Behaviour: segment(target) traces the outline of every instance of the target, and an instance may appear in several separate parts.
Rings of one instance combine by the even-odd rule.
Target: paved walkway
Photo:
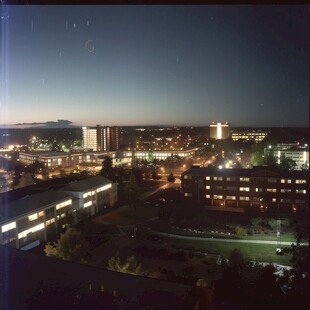
[[[155,231],[151,230],[152,233],[163,236],[179,239],[191,240],[212,241],[220,242],[237,243],[242,243],[263,244],[268,244],[277,245],[277,241],[261,240],[238,239],[231,239],[211,238],[200,237],[190,236],[186,236],[173,234]],[[281,245],[290,245],[293,243],[291,242],[287,242],[281,241]],[[308,243],[301,243],[301,245],[308,245]]]

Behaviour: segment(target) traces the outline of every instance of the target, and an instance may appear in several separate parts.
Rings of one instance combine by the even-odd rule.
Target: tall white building
[[[293,160],[296,164],[295,170],[308,169],[309,167],[309,150],[308,145],[302,146],[298,144],[276,144],[278,145],[274,147],[272,146],[268,146],[270,147],[264,149],[264,153],[265,155],[272,154],[277,161],[278,164],[281,164],[281,160],[284,158]]]
[[[95,127],[82,127],[83,133],[83,149],[90,149],[94,151],[114,151],[118,150],[119,146],[119,132],[118,127],[105,127],[98,125]]]
[[[225,139],[229,138],[230,134],[230,125],[228,122],[222,123],[218,123],[212,122],[210,125],[210,138],[219,140],[221,139]]]

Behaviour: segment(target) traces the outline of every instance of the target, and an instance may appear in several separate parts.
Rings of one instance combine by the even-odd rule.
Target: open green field
[[[277,241],[277,237],[276,234],[272,233],[274,234],[264,234],[248,235],[243,238],[243,239],[254,240],[264,240],[273,241]],[[286,242],[296,242],[296,238],[293,233],[283,233],[285,234],[281,234],[281,241]]]
[[[202,251],[207,251],[213,254],[219,254],[222,258],[227,258],[232,250],[236,248],[240,250],[247,259],[262,262],[270,262],[287,265],[291,265],[290,264],[291,255],[279,256],[275,255],[276,245],[254,244],[235,243],[223,242],[210,241],[188,240],[183,240],[168,238],[164,238],[165,242],[169,245],[173,245],[182,248],[191,248]]]
[[[112,224],[125,226],[128,225],[134,225],[150,219],[157,216],[158,212],[155,208],[144,206],[126,206],[120,208],[101,217],[102,220],[108,222]]]

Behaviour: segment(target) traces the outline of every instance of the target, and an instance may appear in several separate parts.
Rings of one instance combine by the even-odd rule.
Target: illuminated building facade
[[[254,130],[247,130],[243,131],[234,131],[231,135],[233,141],[255,141],[255,143],[259,143],[265,139],[268,135],[268,132],[266,131]]]
[[[276,144],[278,145],[274,147],[272,146],[268,146],[270,147],[264,149],[264,154],[265,156],[269,155],[273,155],[279,165],[280,164],[284,158],[292,160],[296,163],[295,170],[308,169],[309,169],[309,150],[308,145],[301,146],[298,144]]]
[[[36,162],[43,163],[47,168],[51,168],[62,167],[64,168],[80,164],[83,162],[83,153],[73,153],[69,154],[69,153],[49,151],[48,152],[44,151],[35,151],[31,152],[19,152],[19,161],[27,166]]]
[[[219,140],[224,139],[226,139],[230,137],[230,125],[228,122],[222,123],[218,123],[212,122],[210,125],[210,138]]]
[[[174,151],[168,150],[164,150],[142,151],[138,151],[132,152],[132,157],[139,160],[145,160],[150,161],[154,159],[161,160],[165,160],[169,157],[174,156],[178,156],[181,158],[190,158],[194,156],[197,149],[195,148],[196,149],[178,150],[172,150]]]
[[[119,149],[119,127],[105,127],[98,125],[95,127],[82,127],[83,135],[83,148],[95,151],[115,151]]]
[[[294,210],[303,209],[307,208],[309,201],[309,172],[299,171],[285,171],[277,169],[271,169],[264,167],[255,167],[252,169],[218,169],[214,167],[193,167],[183,173],[181,178],[182,184],[182,192],[184,196],[195,201],[202,205],[216,206],[243,207],[263,208],[267,207],[284,208],[290,208]]]
[[[0,244],[5,244],[17,248],[25,250],[38,246],[43,241],[47,241],[62,229],[67,226],[67,218],[68,214],[73,213],[79,210],[87,210],[90,216],[96,213],[106,207],[113,207],[117,200],[117,185],[102,176],[97,176],[78,181],[72,182],[68,185],[56,191],[51,190],[25,197],[6,203],[0,204]]]

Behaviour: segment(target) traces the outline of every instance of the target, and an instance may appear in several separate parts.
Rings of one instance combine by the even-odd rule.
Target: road
[[[190,240],[211,241],[221,242],[236,243],[242,243],[263,244],[268,244],[277,245],[277,241],[261,240],[238,239],[229,239],[211,238],[199,237],[189,236],[185,236],[167,233],[160,232],[154,231],[150,231],[154,234],[178,239]],[[281,241],[281,245],[287,245],[291,246],[292,242],[287,242]],[[301,243],[301,245],[308,245],[308,243]]]

